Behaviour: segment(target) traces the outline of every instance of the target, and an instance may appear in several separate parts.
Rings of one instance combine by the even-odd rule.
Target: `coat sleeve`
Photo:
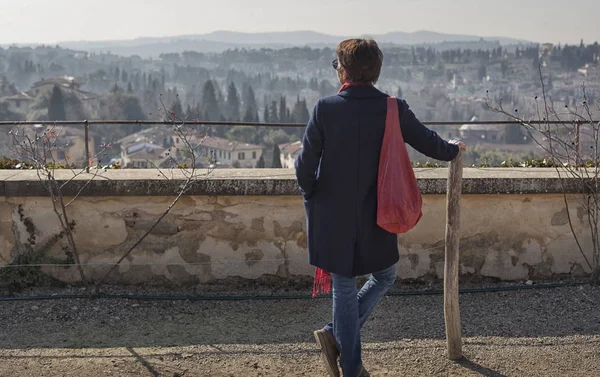
[[[317,172],[320,162],[324,145],[324,136],[322,126],[319,121],[319,101],[314,108],[311,116],[306,128],[302,143],[303,147],[295,163],[296,175],[300,189],[305,199],[309,199],[313,195],[317,185]]]
[[[435,132],[427,128],[420,122],[404,100],[399,100],[400,121],[402,133],[404,140],[416,150],[421,153],[431,158],[443,161],[452,161],[457,155],[459,151],[459,147],[444,140]]]

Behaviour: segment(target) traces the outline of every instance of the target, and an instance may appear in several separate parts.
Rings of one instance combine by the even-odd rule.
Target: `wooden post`
[[[457,158],[450,163],[449,174],[447,186],[447,210],[445,259],[444,282],[444,310],[448,356],[449,359],[456,360],[463,359],[459,301],[459,275],[460,207],[463,167],[463,153],[459,152]]]
[[[84,135],[85,141],[84,139],[85,145],[85,156],[86,162],[85,160],[86,167],[85,165],[86,172],[90,172],[90,160],[89,139],[89,125],[87,120],[85,120],[84,123]]]
[[[575,161],[576,169],[578,170],[581,162],[580,157],[581,153],[580,144],[580,123],[578,120],[576,123],[576,128],[575,133],[576,131],[575,140]]]

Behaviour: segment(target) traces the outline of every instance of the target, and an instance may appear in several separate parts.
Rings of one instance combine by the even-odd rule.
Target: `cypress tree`
[[[52,92],[49,102],[48,109],[48,119],[51,121],[59,121],[66,120],[66,114],[64,101],[64,97],[62,92],[58,86],[54,86]]]
[[[281,153],[279,148],[277,144],[274,144],[273,155],[272,168],[282,168],[281,159]]]
[[[275,123],[281,122],[280,121],[278,113],[278,106],[277,101],[272,101],[269,111],[269,116],[270,122]]]
[[[221,113],[218,101],[217,102],[216,91],[213,82],[209,79],[204,85],[202,93],[202,109],[201,109],[206,116],[208,121],[212,121],[220,119]]]
[[[258,161],[257,160],[256,168],[265,168],[265,164],[264,157],[261,153],[261,155]]]
[[[252,86],[248,86],[248,88],[246,91],[244,101],[244,106],[246,114],[258,114],[258,108],[257,104],[254,90]],[[258,121],[258,116],[256,116],[256,121]]]
[[[176,118],[183,118],[184,116],[182,105],[178,97],[177,97],[172,106],[171,105],[171,110]]]
[[[239,94],[237,88],[232,81],[228,88],[227,101],[225,115],[231,120],[236,121],[240,121],[240,101]]]
[[[279,104],[279,122],[283,123],[287,123],[289,121],[288,116],[288,114],[286,100],[285,96],[281,96]]]
[[[307,104],[305,99],[302,100],[298,97],[293,109],[291,116],[291,121],[294,123],[307,123],[310,117],[309,111],[307,107]]]
[[[255,122],[255,114],[252,113],[250,109],[248,109],[245,114],[243,118],[243,121],[246,122]],[[258,116],[257,113],[256,116]]]

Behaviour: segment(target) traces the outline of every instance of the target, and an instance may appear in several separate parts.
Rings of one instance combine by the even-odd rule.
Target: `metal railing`
[[[91,125],[176,125],[184,123],[188,125],[227,126],[243,126],[266,127],[305,127],[306,123],[275,123],[253,122],[244,122],[236,121],[232,122],[224,121],[163,121],[141,120],[78,120],[74,121],[0,121],[0,127],[5,126],[34,125],[54,125],[58,126]],[[422,123],[427,126],[448,126],[450,125],[459,126],[467,124],[488,125],[500,125],[521,124],[521,122],[508,120],[506,121],[479,121],[475,122],[469,121],[427,121]],[[571,123],[576,121],[558,121],[554,120],[546,121],[537,121],[533,120],[526,123],[533,125],[553,125]],[[598,124],[600,120],[579,120],[578,123],[583,124]]]

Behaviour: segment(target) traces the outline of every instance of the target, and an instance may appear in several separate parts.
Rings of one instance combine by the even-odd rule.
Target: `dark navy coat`
[[[399,260],[397,235],[385,231],[376,224],[377,198],[377,179],[381,147],[384,133],[387,108],[386,101],[387,95],[370,86],[353,86],[335,96],[320,99],[315,106],[303,139],[303,148],[296,162],[296,174],[302,194],[307,215],[307,233],[310,264],[330,272],[348,277],[363,275],[388,268]],[[419,121],[403,99],[398,101],[402,133],[405,141],[418,151],[434,159],[449,161],[455,158],[459,150],[458,146],[446,142]]]

